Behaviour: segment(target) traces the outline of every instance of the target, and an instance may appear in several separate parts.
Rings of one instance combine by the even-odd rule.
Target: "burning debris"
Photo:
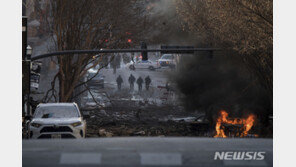
[[[220,112],[220,116],[218,118],[216,122],[216,128],[215,126],[216,131],[216,135],[213,137],[220,137],[224,138],[229,137],[230,133],[233,137],[244,137],[248,136],[248,132],[250,131],[254,124],[255,120],[255,115],[251,114],[246,118],[244,119],[243,117],[242,119],[238,118],[228,118],[228,114],[225,110],[221,110]],[[227,136],[226,137],[225,131],[229,131],[229,135]],[[255,135],[256,137],[258,136],[256,135]]]

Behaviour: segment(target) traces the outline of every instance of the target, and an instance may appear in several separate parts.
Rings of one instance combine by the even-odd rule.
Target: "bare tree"
[[[97,49],[106,48],[123,48],[132,45],[132,44],[126,42],[131,35],[136,43],[138,35],[143,32],[140,30],[142,21],[141,17],[134,14],[140,10],[134,4],[136,0],[87,0],[54,0],[50,2],[51,8],[52,19],[50,22],[56,45],[57,51],[68,50]],[[105,54],[96,57],[97,61],[90,67],[86,68],[93,58],[94,55],[69,55],[59,56],[57,59],[57,63],[59,67],[59,70],[54,79],[58,78],[59,84],[59,101],[64,102],[72,101],[74,89],[82,85],[81,80],[87,72],[87,70],[99,64],[102,60],[106,60],[105,56],[109,56]]]
[[[183,19],[184,23],[189,29],[190,31],[194,32],[199,39],[204,41],[208,41],[208,45],[218,45],[235,51],[241,55],[244,61],[252,72],[253,72],[260,82],[270,93],[272,98],[273,79],[272,75],[273,65],[273,12],[273,0],[228,0],[224,1],[208,0],[189,0],[179,1],[175,1],[178,14]]]

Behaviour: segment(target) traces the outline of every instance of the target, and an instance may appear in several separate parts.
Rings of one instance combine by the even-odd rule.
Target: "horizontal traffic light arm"
[[[193,48],[191,49],[112,49],[94,50],[73,50],[61,51],[44,54],[39,55],[31,58],[32,61],[44,58],[55,56],[64,55],[83,54],[91,54],[108,53],[122,53],[133,52],[131,53],[138,52],[172,52],[179,53],[177,52],[196,51],[217,51],[222,49],[216,48]]]

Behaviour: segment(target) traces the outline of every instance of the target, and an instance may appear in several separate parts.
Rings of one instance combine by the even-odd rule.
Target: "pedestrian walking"
[[[151,84],[151,78],[150,80],[149,74],[145,79],[146,90],[149,90],[150,82]]]
[[[135,78],[131,73],[130,76],[128,80],[130,85],[130,90],[134,90],[134,83],[136,79]]]
[[[140,91],[142,90],[142,86],[143,80],[140,76],[137,80],[138,88],[139,92]]]
[[[123,79],[122,79],[121,75],[119,75],[116,80],[118,88],[118,90],[121,90],[121,84],[123,83]]]

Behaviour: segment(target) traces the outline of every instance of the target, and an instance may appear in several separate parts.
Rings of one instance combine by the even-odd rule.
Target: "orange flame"
[[[215,130],[216,128],[216,135],[213,137],[220,137],[224,138],[228,137],[226,136],[224,131],[221,127],[222,123],[224,123],[234,125],[243,125],[242,130],[241,128],[242,133],[240,134],[236,134],[236,136],[243,137],[247,136],[249,131],[250,131],[254,124],[255,120],[255,116],[252,114],[251,114],[245,119],[241,119],[237,118],[231,119],[228,118],[228,114],[225,110],[221,110],[220,113],[220,115],[217,120]]]

